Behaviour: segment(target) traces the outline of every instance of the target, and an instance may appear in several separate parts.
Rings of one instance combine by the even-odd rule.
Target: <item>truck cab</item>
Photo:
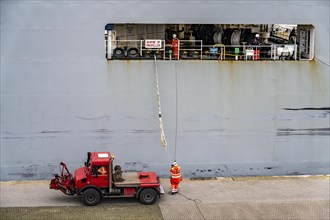
[[[61,161],[62,170],[60,175],[56,175],[49,185],[51,189],[61,190],[64,193],[68,195],[80,195],[85,205],[97,205],[103,198],[120,197],[134,197],[139,199],[144,204],[153,204],[161,194],[164,194],[164,190],[160,183],[158,176],[155,172],[123,172],[120,181],[116,181],[114,177],[113,163],[114,157],[108,152],[87,152],[87,159],[84,164],[84,166],[75,170],[74,176],[69,172],[65,164]]]

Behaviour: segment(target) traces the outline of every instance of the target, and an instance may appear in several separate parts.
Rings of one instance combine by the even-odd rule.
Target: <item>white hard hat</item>
[[[176,38],[178,36],[175,34],[173,34],[173,38]]]
[[[173,166],[177,166],[177,162],[173,162],[172,166],[173,164]]]
[[[258,34],[256,34],[255,37],[257,37],[257,38],[261,36]]]

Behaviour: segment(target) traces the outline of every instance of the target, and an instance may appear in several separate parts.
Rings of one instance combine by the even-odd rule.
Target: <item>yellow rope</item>
[[[160,133],[160,137],[162,145],[165,149],[169,160],[171,164],[171,159],[169,153],[167,149],[167,143],[164,131],[162,118],[161,111],[160,95],[159,90],[159,81],[158,77],[157,60],[155,55],[154,58],[155,67],[156,83],[157,93],[158,111],[159,119]]]

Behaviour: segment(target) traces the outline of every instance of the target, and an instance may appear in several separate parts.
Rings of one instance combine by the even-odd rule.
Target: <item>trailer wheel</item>
[[[119,59],[123,58],[124,56],[124,49],[120,48],[115,48],[113,51],[113,57]]]
[[[143,204],[150,205],[156,202],[157,198],[157,193],[154,189],[149,188],[142,190],[142,191],[139,196],[139,199]]]
[[[139,56],[139,50],[136,48],[129,48],[127,52],[129,58],[138,58]]]
[[[95,189],[88,189],[83,192],[82,199],[85,205],[92,206],[97,205],[100,201],[101,197],[100,192],[99,192]]]

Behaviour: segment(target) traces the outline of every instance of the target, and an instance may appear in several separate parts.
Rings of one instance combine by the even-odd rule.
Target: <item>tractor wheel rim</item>
[[[87,199],[89,202],[93,202],[95,200],[95,196],[93,195],[89,195],[87,198]]]
[[[147,193],[147,195],[146,193],[144,197],[146,201],[151,201],[153,198],[151,194],[149,193]]]

